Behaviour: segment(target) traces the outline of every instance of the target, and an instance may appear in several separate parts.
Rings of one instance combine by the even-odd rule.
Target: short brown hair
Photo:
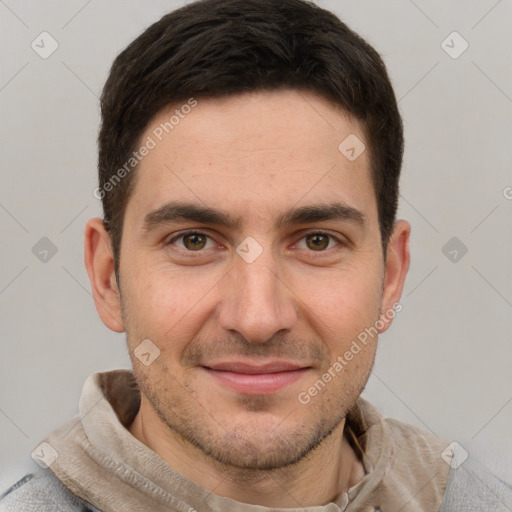
[[[124,212],[133,187],[135,171],[122,173],[124,179],[119,179],[119,171],[130,158],[149,122],[163,107],[180,102],[186,103],[191,97],[218,97],[253,91],[289,88],[314,92],[362,121],[369,147],[372,179],[377,202],[382,245],[384,250],[392,233],[398,201],[398,188],[403,150],[403,127],[396,100],[384,63],[372,46],[351,30],[332,13],[306,0],[199,0],[167,14],[144,31],[115,59],[101,97],[102,124],[99,136],[99,188],[103,205],[104,223],[111,236],[116,271],[118,275]]]

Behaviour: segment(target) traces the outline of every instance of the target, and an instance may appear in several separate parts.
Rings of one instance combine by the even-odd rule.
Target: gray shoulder
[[[455,452],[452,459],[445,492],[440,512],[462,512],[479,511],[508,512],[512,511],[512,485],[500,479],[475,458],[470,456],[461,446],[455,446]]]
[[[38,470],[28,473],[22,478],[16,482],[7,489],[0,492],[0,512],[101,512],[90,505],[81,500],[65,487],[50,469],[45,469],[39,468]]]

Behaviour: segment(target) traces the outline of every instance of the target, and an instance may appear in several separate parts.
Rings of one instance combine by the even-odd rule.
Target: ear
[[[122,317],[120,296],[115,276],[113,254],[112,254],[110,237],[104,226],[102,219],[94,217],[87,222],[85,230],[85,262],[91,285],[96,308],[101,319],[108,328],[116,332],[124,332],[124,323]]]
[[[384,286],[382,298],[381,317],[383,327],[378,329],[380,334],[389,328],[396,313],[402,309],[402,305],[399,302],[410,263],[410,256],[409,241],[411,226],[407,221],[401,220],[395,223],[394,229],[386,251],[387,256],[385,270]]]

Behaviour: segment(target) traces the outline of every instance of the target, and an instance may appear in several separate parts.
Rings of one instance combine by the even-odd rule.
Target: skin
[[[369,169],[369,150],[351,162],[337,148],[350,133],[365,141],[363,126],[313,93],[285,90],[240,95],[219,99],[204,99],[138,164],[135,186],[127,204],[121,247],[119,289],[115,278],[111,244],[100,219],[90,219],[85,229],[85,258],[98,312],[108,329],[126,333],[134,374],[141,389],[141,407],[129,431],[178,471],[213,493],[247,503],[271,507],[302,507],[326,504],[361,479],[365,470],[344,436],[345,415],[358,399],[371,372],[378,339],[377,335],[306,405],[299,403],[298,394],[308,390],[349,347],[360,332],[373,325],[399,301],[408,269],[410,224],[398,220],[383,260],[376,200]],[[231,389],[212,377],[202,366],[243,357],[257,364],[279,358],[309,367],[298,380],[270,394],[250,395]],[[144,231],[144,216],[172,199],[220,209],[241,219],[239,228],[207,225],[193,221],[169,222]],[[275,219],[288,209],[337,201],[362,212],[365,224],[343,219],[275,227]],[[147,338],[160,350],[160,356],[147,367],[134,356],[135,348]],[[251,264],[241,258],[235,249],[250,235],[264,250]],[[175,105],[159,113],[149,124],[142,141],[175,111]],[[166,246],[180,231],[196,228],[204,237],[181,237]],[[392,321],[385,321],[378,332],[386,331]],[[308,235],[311,230],[322,232],[319,239]]]

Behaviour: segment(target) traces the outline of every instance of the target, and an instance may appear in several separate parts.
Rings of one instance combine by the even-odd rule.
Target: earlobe
[[[108,328],[116,332],[124,332],[124,325],[121,312],[120,296],[115,276],[113,255],[111,249],[110,238],[101,218],[94,218],[87,221],[84,238],[85,262],[91,285],[96,308],[101,319]]]
[[[395,314],[403,307],[399,304],[410,263],[410,256],[409,241],[411,226],[407,221],[401,220],[395,223],[394,229],[387,248],[387,254],[381,312],[381,319],[384,326],[378,331],[382,333],[387,330],[391,324]]]

